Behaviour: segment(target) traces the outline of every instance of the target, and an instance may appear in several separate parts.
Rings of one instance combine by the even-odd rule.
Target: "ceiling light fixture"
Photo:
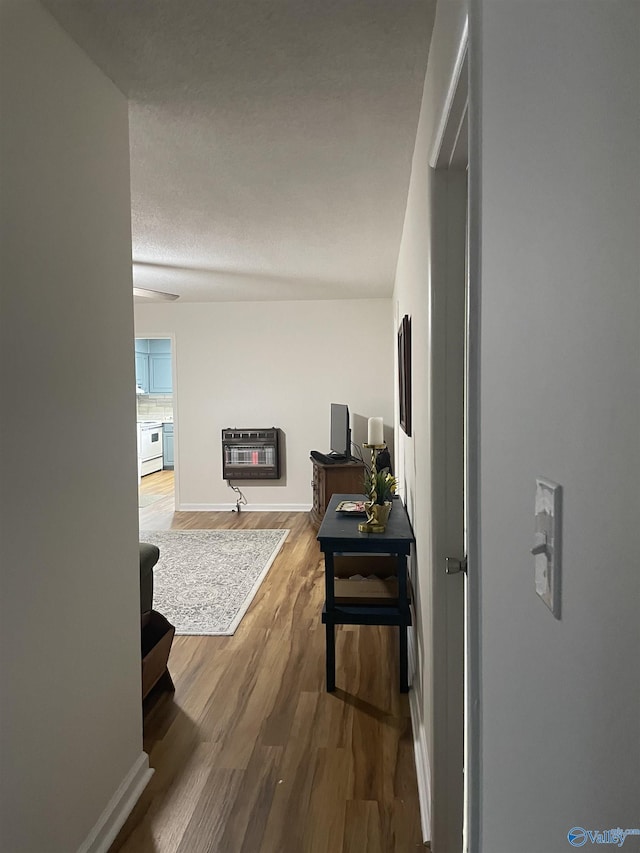
[[[137,287],[133,287],[133,295],[137,297],[152,299],[163,301],[174,301],[179,299],[179,295],[147,289]]]

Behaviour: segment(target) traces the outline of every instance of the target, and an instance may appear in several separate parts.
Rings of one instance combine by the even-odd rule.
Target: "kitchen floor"
[[[170,470],[163,470],[142,477],[139,486],[139,523],[140,529],[164,529],[169,526],[175,510],[174,486],[175,482],[174,471]]]

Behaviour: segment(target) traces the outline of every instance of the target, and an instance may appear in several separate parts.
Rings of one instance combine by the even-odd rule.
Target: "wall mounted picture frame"
[[[411,388],[412,384],[411,369],[411,321],[409,315],[403,316],[398,332],[398,368],[399,390],[399,414],[400,426],[408,437],[412,435],[412,401]]]

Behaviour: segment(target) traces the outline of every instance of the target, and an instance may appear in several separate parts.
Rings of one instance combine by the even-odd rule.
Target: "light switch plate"
[[[536,482],[534,543],[532,550],[535,561],[535,582],[536,592],[552,612],[556,619],[560,619],[560,597],[561,541],[561,504],[562,486],[545,478],[537,477]]]

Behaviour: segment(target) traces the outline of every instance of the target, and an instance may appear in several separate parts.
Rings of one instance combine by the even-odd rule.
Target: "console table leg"
[[[331,692],[335,691],[335,626],[327,622],[326,626],[326,688],[327,692]]]
[[[408,630],[406,625],[401,625],[399,628],[400,676],[400,692],[405,693],[409,692],[408,675]]]

